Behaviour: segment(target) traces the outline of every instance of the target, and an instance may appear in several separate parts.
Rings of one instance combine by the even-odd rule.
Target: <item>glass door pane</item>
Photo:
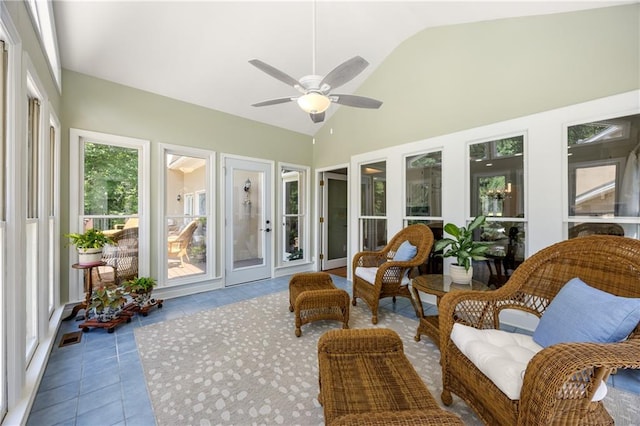
[[[225,163],[228,175],[225,185],[225,201],[226,205],[225,214],[227,226],[226,233],[226,284],[229,285],[263,279],[271,277],[272,259],[272,244],[271,199],[272,195],[271,180],[271,165],[261,162],[228,158]]]

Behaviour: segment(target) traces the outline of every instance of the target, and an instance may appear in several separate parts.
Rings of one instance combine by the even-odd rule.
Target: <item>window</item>
[[[61,66],[57,42],[57,38],[54,21],[53,6],[51,1],[37,0],[27,0],[28,9],[30,13],[36,32],[39,36],[43,49],[45,53],[54,78],[57,83],[59,89],[61,86]]]
[[[308,202],[307,191],[307,182],[308,168],[304,168],[295,166],[280,165],[281,192],[282,232],[281,238],[282,256],[280,260],[280,264],[285,264],[296,261],[302,261],[307,260],[308,234],[308,220],[306,214],[306,207]]]
[[[430,227],[436,240],[442,239],[443,235],[442,206],[442,151],[437,151],[409,156],[405,157],[405,210],[404,225],[406,226],[418,223],[422,223]],[[442,257],[430,256],[426,272],[431,273],[442,273],[443,264]]]
[[[137,263],[137,271],[140,276],[147,276],[149,272],[149,206],[150,194],[149,185],[144,183],[149,181],[149,141],[83,130],[70,129],[70,215],[72,226],[68,232],[83,232],[89,229],[97,229],[117,239],[119,235],[137,234],[138,244],[135,251],[129,251],[128,255]],[[70,299],[84,299],[84,291],[82,283],[82,270],[70,275]],[[77,259],[75,251],[70,259]],[[131,229],[125,233],[121,232],[124,228]]]
[[[385,246],[387,242],[386,194],[386,162],[382,161],[374,163],[364,164],[360,167],[361,188],[360,195],[360,250],[377,250]]]
[[[640,142],[637,136],[640,125],[640,114],[636,114],[574,125],[567,127],[568,217],[568,237],[587,235],[593,233],[621,234],[635,238],[639,238],[640,216]]]
[[[39,212],[40,189],[39,184],[40,158],[40,100],[31,96],[28,99],[27,156],[26,160],[27,180],[27,205],[25,258],[31,260],[26,265],[26,295],[25,299],[26,327],[26,351],[25,356],[28,364],[36,349],[38,341],[38,319],[39,315],[38,304],[39,293],[38,288],[39,277],[38,273],[40,261],[39,238]]]
[[[487,222],[474,238],[492,243],[486,255],[490,259],[486,262],[474,263],[474,277],[493,284],[500,285],[504,282],[494,282],[502,269],[506,272],[514,269],[524,260],[526,238],[524,201],[525,197],[524,184],[524,135],[517,135],[504,138],[469,144],[470,194],[470,210],[472,218],[481,215],[487,216]]]
[[[211,220],[208,192],[212,194],[213,154],[200,150],[166,146],[164,150],[165,182],[165,226],[164,233],[167,243],[166,262],[162,267],[162,275],[169,285],[213,277],[213,266],[211,249],[213,238],[213,227],[208,226]]]
[[[420,154],[406,157],[405,162],[405,185],[406,190],[405,195],[405,221],[410,218],[414,220],[419,219],[425,220],[434,217],[441,220],[442,212],[442,151],[432,153]]]

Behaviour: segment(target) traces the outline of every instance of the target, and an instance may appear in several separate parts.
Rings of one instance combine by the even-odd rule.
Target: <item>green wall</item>
[[[68,206],[69,171],[69,129],[74,128],[149,140],[151,141],[151,200],[159,200],[158,183],[162,177],[162,171],[155,160],[158,154],[158,142],[212,150],[219,154],[224,153],[311,166],[312,162],[311,137],[213,110],[70,71],[63,69],[63,83],[64,93],[62,105],[62,172],[61,181],[62,193],[61,206]],[[157,216],[151,215],[151,274],[155,276],[157,269],[157,247],[163,247],[153,230],[158,229]],[[61,263],[61,301],[68,301],[68,269],[63,266],[70,264],[67,250],[62,250]],[[64,208],[61,217],[61,234],[68,232],[69,226],[68,209]],[[224,236],[223,232],[217,229],[217,236]],[[222,217],[218,206],[217,217]],[[222,183],[217,179],[218,187]]]
[[[341,107],[317,134],[314,148],[314,167],[323,167],[348,162],[352,155],[428,138],[629,91],[640,88],[640,4],[552,15],[508,19],[427,29],[407,40],[391,53],[358,90],[359,94],[376,98],[385,102],[378,111]]]

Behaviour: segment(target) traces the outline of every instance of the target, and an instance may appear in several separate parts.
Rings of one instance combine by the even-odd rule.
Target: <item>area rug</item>
[[[317,340],[324,332],[342,326],[336,321],[320,321],[303,326],[301,338],[295,338],[293,313],[288,311],[288,292],[280,292],[136,329],[135,335],[147,382],[147,386],[158,425],[323,425],[323,410],[317,400],[318,389]],[[418,321],[381,309],[378,326],[371,325],[369,309],[359,305],[351,309],[350,328],[386,327],[395,330],[403,340],[406,354],[436,400],[440,403],[441,379],[438,348],[425,336],[420,342],[413,341]],[[637,424],[638,411],[629,412],[639,406],[640,396],[611,390],[607,398],[618,424]],[[446,409],[458,414],[468,426],[482,424],[464,402],[454,396],[454,404]]]

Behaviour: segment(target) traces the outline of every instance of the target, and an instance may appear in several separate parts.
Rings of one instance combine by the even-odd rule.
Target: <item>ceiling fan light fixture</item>
[[[331,101],[328,97],[316,92],[311,92],[297,98],[297,102],[301,109],[308,113],[313,114],[318,114],[324,112],[330,107]]]

